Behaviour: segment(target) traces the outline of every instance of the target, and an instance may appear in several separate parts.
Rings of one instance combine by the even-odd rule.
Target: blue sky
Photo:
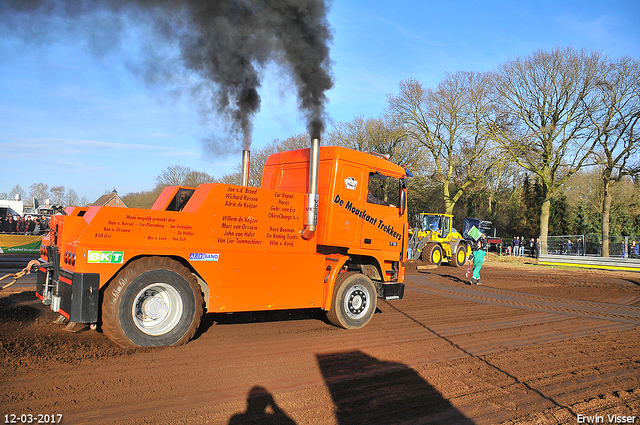
[[[128,21],[120,47],[97,52],[83,32],[63,23],[33,29],[38,38],[20,37],[8,30],[0,30],[0,146],[3,160],[0,169],[0,192],[8,192],[18,183],[28,192],[30,185],[39,182],[71,189],[92,201],[115,187],[122,194],[152,189],[156,176],[169,165],[183,165],[218,177],[233,170],[240,162],[240,152],[215,155],[204,149],[200,140],[214,133],[221,134],[222,118],[203,114],[177,80],[172,87],[147,85],[131,68],[141,47],[136,41],[149,34],[143,24]],[[624,55],[640,57],[640,4],[637,0],[604,2],[586,1],[486,2],[467,1],[437,2],[369,0],[342,1],[332,3],[328,17],[333,31],[331,53],[335,86],[328,94],[327,112],[333,122],[347,122],[358,116],[378,117],[386,106],[386,95],[397,92],[398,82],[411,77],[432,88],[447,74],[459,71],[487,72],[514,57],[527,56],[535,51],[567,46],[597,50],[614,58]],[[296,93],[290,80],[274,65],[264,71],[260,93],[262,98],[261,111],[255,116],[252,143],[254,149],[305,131],[305,123],[296,106]],[[48,34],[51,28],[66,28],[69,32]]]

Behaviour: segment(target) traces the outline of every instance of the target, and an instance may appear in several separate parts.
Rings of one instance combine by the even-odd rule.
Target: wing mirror
[[[407,195],[405,190],[401,190],[400,197],[400,214],[403,215],[404,215],[406,210],[407,204]]]

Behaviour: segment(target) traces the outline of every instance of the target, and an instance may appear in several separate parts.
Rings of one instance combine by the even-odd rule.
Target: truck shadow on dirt
[[[317,361],[336,408],[336,420],[339,425],[356,424],[376,424],[383,425],[423,419],[436,423],[472,424],[474,423],[459,411],[415,371],[404,364],[379,360],[360,351],[351,351],[317,355]]]

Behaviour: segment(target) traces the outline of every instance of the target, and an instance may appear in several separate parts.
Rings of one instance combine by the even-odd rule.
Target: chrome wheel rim
[[[370,295],[367,289],[361,285],[353,285],[348,291],[345,296],[344,303],[345,311],[348,317],[352,319],[359,319],[366,315],[369,305],[369,299]]]
[[[180,294],[177,289],[172,286],[165,283],[153,283],[145,287],[136,295],[132,310],[132,314],[133,322],[139,330],[149,335],[156,336],[165,334],[175,328],[181,318],[184,306]]]

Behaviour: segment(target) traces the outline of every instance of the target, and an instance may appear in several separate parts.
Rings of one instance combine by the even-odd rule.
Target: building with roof
[[[127,208],[126,204],[123,201],[119,196],[117,191],[114,187],[114,190],[110,193],[103,195],[90,205],[93,206],[107,206]]]

